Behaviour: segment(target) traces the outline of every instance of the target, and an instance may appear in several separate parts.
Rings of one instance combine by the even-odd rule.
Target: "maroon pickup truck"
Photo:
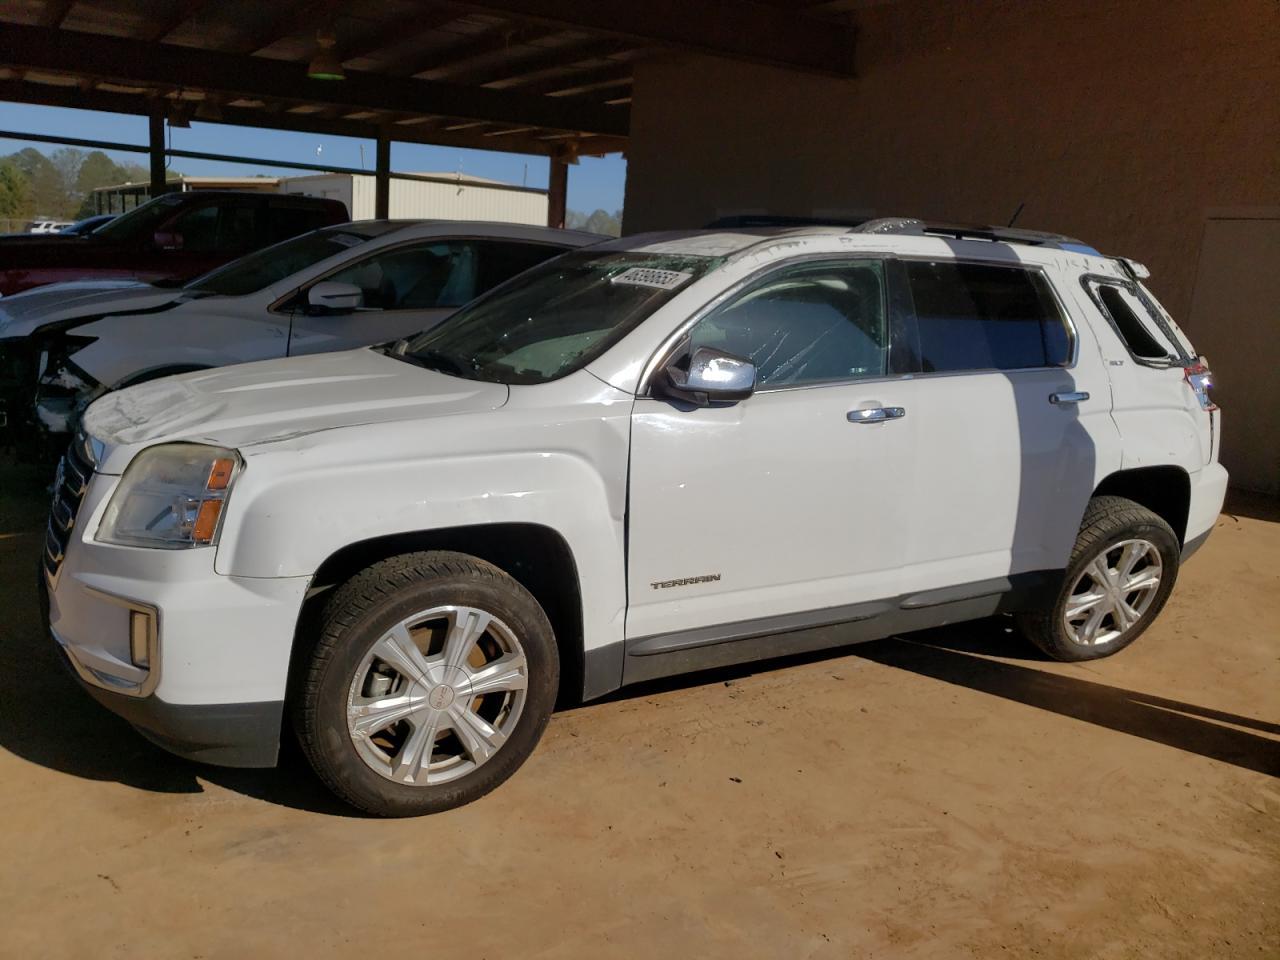
[[[0,295],[8,295],[39,285],[78,279],[134,279],[146,282],[177,285],[248,253],[311,230],[349,220],[347,209],[340,201],[310,197],[227,191],[193,191],[161,195],[122,215],[86,236],[24,235],[0,237]]]

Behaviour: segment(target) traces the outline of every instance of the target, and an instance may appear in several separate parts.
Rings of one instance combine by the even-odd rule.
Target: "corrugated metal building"
[[[413,219],[418,218],[497,221],[537,225],[546,225],[548,212],[548,195],[546,190],[524,187],[462,174],[424,173],[395,175],[390,181],[389,216],[394,219]],[[337,173],[281,178],[278,189],[283,193],[338,199],[346,204],[353,221],[374,218],[375,176]]]

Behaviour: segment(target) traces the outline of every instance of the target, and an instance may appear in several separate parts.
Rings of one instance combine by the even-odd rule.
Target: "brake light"
[[[1195,362],[1187,366],[1184,371],[1185,379],[1195,395],[1202,409],[1209,411],[1217,410],[1218,408],[1211,398],[1210,392],[1214,384],[1213,374],[1202,357]]]

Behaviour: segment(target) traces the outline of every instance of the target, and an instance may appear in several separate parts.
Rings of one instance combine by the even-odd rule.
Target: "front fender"
[[[458,527],[508,523],[543,525],[559,534],[570,549],[579,574],[587,648],[621,642],[625,612],[624,529],[628,409],[618,414],[558,426],[569,434],[547,438],[546,450],[501,450],[518,432],[502,428],[472,436],[475,443],[492,449],[454,452],[464,444],[439,443],[448,453],[397,454],[395,460],[380,452],[395,448],[384,439],[369,438],[364,457],[336,453],[321,433],[273,442],[271,452],[249,451],[244,472],[230,496],[215,563],[217,573],[242,577],[313,576],[326,559],[348,545],[375,538]],[[375,436],[394,428],[362,428]]]
[[[172,311],[163,313],[108,317],[76,328],[75,334],[96,337],[96,341],[75,352],[71,359],[98,382],[113,388],[132,381],[141,373],[170,367],[209,368],[285,356],[286,338],[283,325],[246,318],[180,314]]]

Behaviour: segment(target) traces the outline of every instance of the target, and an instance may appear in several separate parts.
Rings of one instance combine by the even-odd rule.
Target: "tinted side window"
[[[181,237],[181,248],[189,252],[209,252],[217,249],[217,237],[219,208],[212,203],[187,211],[174,219],[162,229]]]
[[[330,219],[322,210],[314,207],[291,204],[269,203],[267,211],[267,236],[262,240],[266,244],[274,244],[328,224]]]
[[[238,201],[220,206],[217,247],[219,252],[246,252],[262,245],[259,219],[261,208],[259,203],[252,201]]]
[[[1062,315],[1044,277],[1038,271],[1009,267],[953,262],[907,262],[906,272],[915,307],[922,372],[994,369],[1007,370],[1066,365],[1070,356],[1070,337]]]
[[[881,261],[860,260],[809,265],[776,273],[700,321],[690,333],[690,351],[705,345],[752,361],[757,366],[757,382],[762,388],[885,375],[888,355],[884,271]]]
[[[525,243],[514,241],[492,241],[481,241],[481,270],[476,295],[483,293],[512,277],[546,260],[565,252],[564,248],[545,244]]]
[[[476,270],[476,250],[474,244],[459,240],[401,246],[382,251],[330,275],[327,280],[356,284],[364,293],[364,307],[375,309],[429,309],[458,306],[474,298]]]

